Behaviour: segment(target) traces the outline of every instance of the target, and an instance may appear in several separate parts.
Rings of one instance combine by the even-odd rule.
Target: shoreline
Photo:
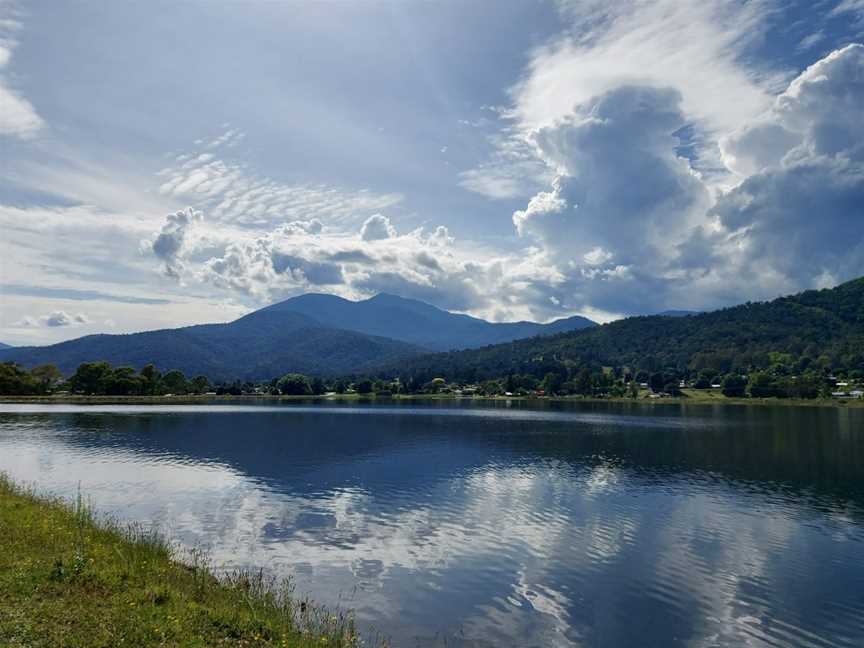
[[[827,407],[843,409],[864,408],[864,399],[793,399],[771,398],[730,398],[712,390],[700,391],[684,389],[684,395],[679,397],[650,398],[561,396],[469,396],[449,394],[418,394],[377,396],[373,394],[277,395],[264,394],[222,395],[119,396],[97,395],[60,395],[0,396],[0,404],[70,404],[93,405],[133,404],[148,405],[185,405],[242,402],[307,402],[316,403],[339,402],[382,403],[423,401],[479,403],[516,402],[530,404],[560,403],[666,405],[776,406],[789,407]]]
[[[218,577],[204,553],[192,550],[187,559],[157,532],[95,516],[80,494],[75,501],[35,493],[0,474],[0,536],[5,540],[0,557],[0,646],[187,646],[201,648],[212,646],[277,646],[283,648],[307,648],[324,645],[336,648],[355,648],[362,645],[350,614],[326,610],[305,599],[294,597],[290,582],[270,578],[261,571],[235,571]]]

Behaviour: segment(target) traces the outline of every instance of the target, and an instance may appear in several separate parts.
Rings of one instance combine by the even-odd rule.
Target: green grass
[[[156,534],[120,524],[96,520],[80,496],[74,505],[29,493],[0,475],[0,644],[3,648],[154,646],[210,647],[219,646],[347,647],[361,645],[349,615],[331,613],[304,600],[293,598],[289,582],[280,584],[259,573],[237,572],[217,579],[200,554],[193,552],[189,565],[178,561],[172,548]]]

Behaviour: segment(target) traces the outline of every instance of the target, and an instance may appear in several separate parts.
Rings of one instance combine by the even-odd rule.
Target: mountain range
[[[709,368],[721,373],[767,367],[779,363],[791,372],[807,370],[856,372],[864,376],[864,277],[830,289],[814,290],[765,302],[748,303],[715,311],[681,316],[662,315],[631,317],[588,329],[457,352],[441,353],[412,358],[382,369],[382,375],[412,376],[421,380],[439,376],[450,380],[470,382],[514,374],[530,374],[541,377],[548,371],[566,371],[571,374],[573,368],[626,367],[651,371],[670,371],[681,376]]]
[[[267,307],[258,312],[275,313],[292,312],[309,316],[327,327],[351,330],[369,335],[391,338],[416,345],[425,349],[440,351],[477,347],[540,335],[546,335],[596,326],[593,321],[580,316],[561,319],[545,324],[523,321],[508,323],[494,323],[466,315],[448,312],[420,301],[383,293],[363,301],[352,301],[328,294],[305,294]]]
[[[226,324],[210,324],[119,335],[97,334],[47,346],[0,349],[0,361],[14,361],[28,368],[41,364],[52,363],[68,376],[83,362],[104,360],[116,366],[131,366],[138,369],[151,362],[162,370],[179,369],[189,376],[202,374],[213,380],[256,380],[272,378],[288,372],[324,375],[364,373],[384,364],[395,364],[434,350],[466,348],[497,343],[527,336],[556,333],[596,325],[585,318],[573,317],[546,324],[528,322],[492,323],[465,315],[451,313],[418,301],[384,294],[362,301],[354,302],[330,295],[308,294],[271,305]]]

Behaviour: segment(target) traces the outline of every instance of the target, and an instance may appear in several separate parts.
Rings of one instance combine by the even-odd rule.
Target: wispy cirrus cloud
[[[15,36],[17,31],[21,28],[21,24],[17,18],[15,4],[5,2],[0,4],[0,136],[4,135],[22,138],[26,138],[33,135],[43,127],[44,123],[31,103],[17,91],[9,77],[8,71],[17,42]]]
[[[130,304],[141,304],[162,305],[172,303],[169,299],[147,297],[143,296],[113,294],[95,290],[84,290],[72,288],[61,288],[45,286],[10,284],[0,284],[0,293],[7,295],[14,295],[82,301],[105,301]]]

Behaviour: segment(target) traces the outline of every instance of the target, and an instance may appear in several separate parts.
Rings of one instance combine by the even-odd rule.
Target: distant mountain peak
[[[310,293],[294,297],[265,308],[261,312],[293,312],[302,314],[328,327],[345,329],[371,335],[389,338],[417,345],[430,350],[445,350],[475,347],[510,341],[519,338],[558,333],[593,326],[594,322],[578,316],[564,318],[545,324],[524,321],[516,322],[494,323],[464,314],[453,313],[422,301],[386,292],[381,292],[365,300],[353,301],[329,294]]]

